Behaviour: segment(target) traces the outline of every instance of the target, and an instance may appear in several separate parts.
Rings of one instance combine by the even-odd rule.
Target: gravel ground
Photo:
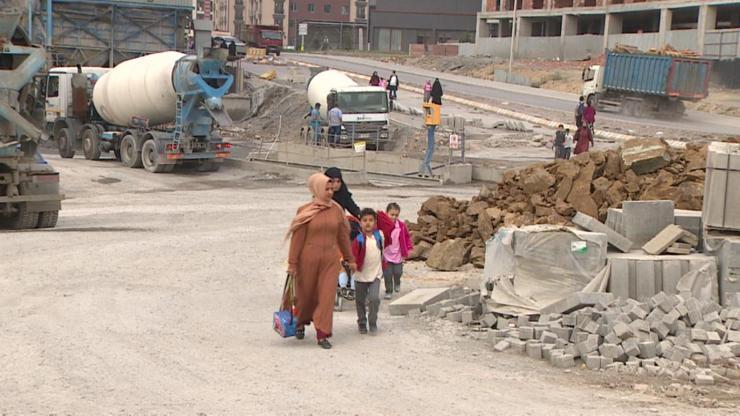
[[[738,389],[725,387],[691,391],[701,400],[672,399],[661,393],[660,383],[638,388],[631,380],[614,380],[578,369],[566,372],[520,356],[494,355],[486,344],[449,323],[390,317],[384,304],[377,338],[357,335],[352,310],[337,313],[333,351],[320,350],[312,339],[312,329],[304,341],[280,339],[271,329],[271,316],[282,288],[286,247],[282,240],[289,220],[306,195],[304,186],[235,169],[223,169],[220,173],[155,175],[123,168],[111,161],[62,160],[50,155],[49,160],[61,173],[66,200],[57,230],[0,233],[0,334],[0,415],[79,415],[374,414],[477,414],[620,415],[655,414],[698,415],[733,414],[737,410],[716,408],[737,405]],[[393,189],[355,188],[357,201],[380,208],[392,198],[401,202],[404,217],[413,218],[420,202],[440,189]],[[420,265],[411,266],[406,287],[440,283],[439,275],[429,273]],[[474,188],[448,188],[443,191],[459,198],[472,195]]]

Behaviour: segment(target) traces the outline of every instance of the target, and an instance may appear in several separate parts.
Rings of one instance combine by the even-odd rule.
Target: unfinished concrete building
[[[590,56],[597,56],[618,43],[632,45],[644,50],[661,47],[667,43],[678,49],[691,49],[714,59],[737,59],[740,55],[740,1],[717,0],[482,0],[482,12],[478,13],[478,21],[475,45],[460,49],[466,54],[498,56],[509,56],[513,31],[514,55],[521,58],[581,59]]]

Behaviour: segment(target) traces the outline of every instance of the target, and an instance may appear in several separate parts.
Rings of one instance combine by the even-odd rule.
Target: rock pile
[[[713,302],[701,302],[694,298],[660,293],[643,303],[631,299],[603,300],[598,304],[565,314],[542,314],[535,323],[526,316],[519,316],[515,321],[487,314],[482,321],[497,329],[490,331],[489,338],[495,351],[511,350],[549,361],[554,366],[566,368],[575,366],[578,359],[588,368],[594,370],[611,370],[642,375],[665,376],[684,381],[692,381],[698,384],[713,384],[719,381],[740,380],[740,327],[740,308],[723,308]]]
[[[627,142],[621,150],[595,151],[578,155],[572,159],[534,165],[520,170],[506,172],[502,181],[494,189],[484,186],[479,195],[468,201],[438,196],[430,198],[420,207],[417,224],[409,224],[416,247],[411,258],[427,260],[430,266],[443,270],[454,270],[469,262],[478,267],[484,266],[485,243],[500,227],[540,224],[569,224],[577,210],[602,221],[606,220],[608,209],[618,207],[626,200],[673,200],[678,209],[701,210],[702,206],[707,149],[706,145],[688,144],[686,149],[671,149],[664,141],[655,139],[637,139]],[[432,250],[433,246],[451,240],[465,249],[455,249],[454,256],[444,249]]]

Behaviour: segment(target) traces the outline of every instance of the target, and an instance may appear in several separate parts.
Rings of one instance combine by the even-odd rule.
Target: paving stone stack
[[[416,248],[410,259],[426,260],[429,266],[441,270],[454,270],[470,262],[482,268],[485,261],[485,243],[500,227],[542,224],[570,224],[572,216],[579,212],[603,222],[610,208],[620,207],[623,201],[654,199],[674,201],[676,209],[701,210],[706,163],[706,146],[689,143],[686,149],[671,149],[660,139],[640,139],[634,142],[626,142],[623,150],[595,151],[578,155],[572,159],[532,165],[520,170],[506,172],[502,181],[494,188],[484,187],[478,196],[469,201],[437,196],[426,201],[419,210],[417,222],[409,225]],[[628,162],[623,157],[623,151],[628,151]],[[633,241],[639,247],[647,241]],[[642,148],[662,151],[641,152]]]
[[[599,303],[564,314],[544,313],[534,320],[527,316],[508,319],[488,314],[481,317],[481,324],[490,328],[489,339],[495,352],[512,351],[548,361],[557,368],[569,368],[581,364],[592,370],[608,370],[640,375],[663,376],[699,384],[711,384],[740,379],[740,308],[723,308],[715,302],[701,302],[694,298],[667,294],[660,292],[645,302],[622,298],[608,301],[609,297],[602,297]]]

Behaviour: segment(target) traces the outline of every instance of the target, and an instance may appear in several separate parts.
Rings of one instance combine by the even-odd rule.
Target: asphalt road
[[[381,74],[389,74],[392,69],[396,70],[402,83],[421,87],[426,80],[438,77],[443,82],[446,95],[463,95],[474,99],[479,98],[489,101],[515,103],[545,109],[571,113],[578,98],[575,94],[571,94],[472,78],[399,65],[393,65],[369,59],[343,56],[296,54],[285,54],[285,57],[301,62],[326,66],[345,71],[367,74],[377,71]],[[709,134],[740,134],[740,118],[731,117],[693,111],[689,111],[681,120],[646,119],[627,116],[616,113],[600,112],[599,118],[619,122],[628,122],[637,125],[647,125],[662,129],[676,129]]]

